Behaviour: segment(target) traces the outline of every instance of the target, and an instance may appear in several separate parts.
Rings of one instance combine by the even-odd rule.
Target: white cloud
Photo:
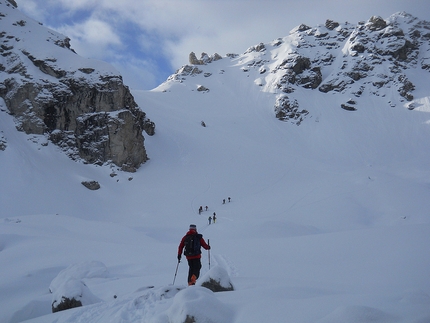
[[[61,6],[66,9],[71,11],[84,10],[95,9],[99,8],[103,9],[103,0],[72,0],[74,1],[66,0],[48,0],[46,5],[44,6],[52,5],[57,6]]]
[[[155,87],[154,84],[158,84],[159,80],[157,76],[159,73],[157,65],[153,62],[148,60],[140,59],[133,57],[129,57],[112,64],[122,73],[124,83],[132,89],[151,89]]]
[[[19,10],[20,10],[27,13],[32,13],[29,16],[36,20],[40,21],[44,21],[47,13],[46,10],[37,3],[37,0],[36,1],[30,0],[20,0],[22,1],[18,1],[18,6]]]
[[[67,25],[57,28],[57,30],[72,39],[72,47],[81,55],[87,57],[92,57],[101,58],[106,57],[107,52],[111,46],[119,46],[122,44],[120,36],[116,33],[114,31],[110,25],[103,21],[95,19],[90,19],[82,23],[73,25]]]

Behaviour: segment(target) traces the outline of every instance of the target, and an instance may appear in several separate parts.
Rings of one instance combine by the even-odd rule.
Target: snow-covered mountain
[[[251,47],[242,54],[190,56],[192,64],[183,67],[153,91],[133,91],[134,100],[157,125],[157,133],[144,139],[150,159],[132,175],[114,166],[101,166],[73,161],[43,135],[28,135],[19,131],[5,101],[0,104],[0,261],[2,268],[0,283],[0,322],[9,322],[220,322],[428,322],[430,318],[430,291],[428,247],[430,243],[430,175],[429,32],[429,23],[400,12],[386,19],[374,17],[356,26],[329,21],[316,27],[298,26],[288,36]],[[235,291],[214,293],[200,286],[186,287],[187,264],[183,260],[177,268],[177,248],[190,223],[195,223],[205,239],[210,239],[211,252],[203,254],[202,281],[207,275],[231,279]],[[65,292],[81,299],[84,306],[51,314],[51,307]],[[100,183],[100,189],[92,192],[82,185],[83,181]],[[208,217],[216,212],[218,222],[208,225]],[[200,206],[208,206],[208,211],[198,212]]]
[[[314,89],[324,93],[335,94],[341,108],[351,111],[366,107],[360,107],[361,96],[381,96],[386,98],[386,104],[392,107],[403,106],[413,109],[422,106],[421,101],[414,101],[415,82],[422,82],[421,74],[427,80],[430,68],[430,23],[416,18],[403,12],[393,15],[386,20],[375,16],[355,26],[348,23],[341,24],[328,19],[324,25],[319,25],[313,28],[303,24],[292,30],[288,36],[277,39],[270,43],[263,43],[250,47],[243,55],[231,54],[227,55],[263,92],[276,93],[275,112],[277,117],[282,120],[287,120],[299,125],[305,118],[313,117],[308,108],[311,104],[303,102],[297,92],[299,88]],[[165,85],[170,86],[171,82],[177,81],[182,82],[189,76],[201,74],[206,78],[213,74],[195,65],[205,65],[222,58],[217,54],[212,56],[202,53],[201,59],[197,59],[194,53],[190,53],[190,65],[184,66],[168,79]],[[196,91],[210,91],[205,85],[205,81],[199,78],[201,84],[197,84]],[[411,102],[406,106],[405,101]]]

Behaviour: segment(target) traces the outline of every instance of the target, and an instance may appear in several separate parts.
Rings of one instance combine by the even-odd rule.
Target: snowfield
[[[42,136],[29,136],[17,131],[4,103],[0,104],[0,136],[6,143],[5,151],[0,151],[0,260],[2,271],[0,278],[0,322],[63,323],[67,322],[156,323],[183,323],[189,314],[198,322],[225,323],[295,322],[299,323],[430,322],[430,109],[427,71],[410,72],[409,77],[416,86],[414,101],[391,106],[386,102],[399,95],[391,88],[381,88],[379,96],[367,94],[357,99],[357,111],[345,111],[339,107],[348,97],[298,87],[293,94],[310,113],[299,126],[277,120],[273,110],[276,93],[262,91],[258,71],[245,73],[236,59],[224,58],[201,68],[212,76],[192,75],[182,82],[170,81],[151,91],[133,91],[136,101],[156,125],[156,134],[144,141],[150,160],[135,173],[122,172],[111,166],[95,166],[73,161]],[[231,279],[235,291],[214,293],[200,286],[186,287],[187,265],[184,259],[179,265],[174,286],[178,244],[192,222],[213,248],[202,255],[202,276],[213,274],[222,280]],[[51,305],[65,293],[75,293],[85,306],[52,314]],[[91,192],[80,183],[87,180],[99,181],[101,188]],[[208,225],[208,216],[217,213],[217,223]],[[199,84],[209,88],[208,92],[197,92]],[[209,207],[199,215],[199,206]],[[410,102],[416,106],[414,110],[407,109]]]

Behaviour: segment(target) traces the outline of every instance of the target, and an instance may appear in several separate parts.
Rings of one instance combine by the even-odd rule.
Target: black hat
[[[189,229],[192,230],[197,230],[196,225],[194,224],[190,224],[190,225]]]

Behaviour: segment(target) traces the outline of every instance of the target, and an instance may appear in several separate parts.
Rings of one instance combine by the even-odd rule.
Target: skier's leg
[[[189,269],[188,273],[188,277],[187,281],[190,286],[190,281],[191,283],[194,268],[193,267],[193,259],[188,259],[187,262],[188,260]]]
[[[199,278],[200,272],[201,267],[202,267],[200,258],[196,258],[198,259],[188,259],[189,267],[188,284],[190,285],[194,285],[196,280]]]
[[[196,279],[198,279],[200,275],[200,271],[202,267],[201,260],[199,257],[198,259],[196,259],[195,267],[195,271],[194,274],[196,277]]]

